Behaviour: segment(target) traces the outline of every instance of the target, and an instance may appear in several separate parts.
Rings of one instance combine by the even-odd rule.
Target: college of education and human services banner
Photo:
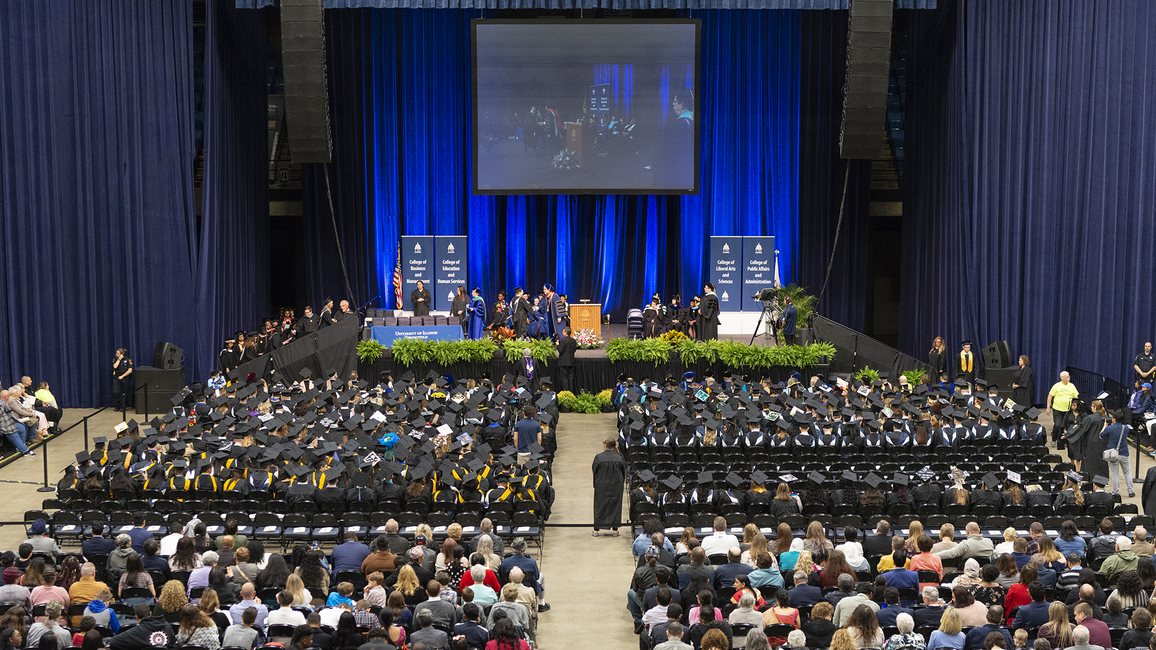
[[[742,278],[743,258],[742,244],[743,236],[711,236],[708,279],[713,284],[720,303],[720,311],[742,311]]]
[[[743,311],[760,311],[764,308],[761,302],[751,297],[764,288],[774,288],[775,240],[774,236],[745,236],[743,240],[743,258],[742,287],[741,291]]]
[[[468,265],[466,236],[436,236],[435,241],[435,288],[429,289],[434,293],[433,309],[437,311],[450,311],[457,286],[466,286],[467,296],[470,289],[467,276]]]
[[[410,295],[416,287],[416,283],[420,280],[433,296],[435,292],[435,276],[434,271],[435,245],[433,236],[401,236],[401,248],[403,283],[402,294],[404,310],[409,311],[414,310]]]

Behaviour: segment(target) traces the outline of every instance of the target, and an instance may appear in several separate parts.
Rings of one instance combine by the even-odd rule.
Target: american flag
[[[397,259],[393,279],[393,284],[395,296],[395,301],[396,308],[400,309],[403,303],[402,298],[402,289],[403,283],[401,257],[401,248],[399,244],[397,251]]]

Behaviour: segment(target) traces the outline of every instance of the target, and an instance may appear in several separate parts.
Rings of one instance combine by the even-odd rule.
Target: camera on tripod
[[[751,299],[766,302],[775,300],[775,290],[772,288],[765,288],[751,295]]]

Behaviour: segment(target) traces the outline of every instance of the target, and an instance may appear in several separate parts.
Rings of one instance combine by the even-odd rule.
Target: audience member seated
[[[911,614],[913,610],[903,607],[900,603],[899,593],[896,588],[888,586],[884,589],[883,596],[884,606],[876,612],[876,617],[882,627],[896,627],[896,623],[897,617],[901,614]]]
[[[880,606],[869,598],[872,587],[867,583],[862,583],[856,593],[840,600],[835,607],[833,621],[835,625],[841,627],[846,625],[855,611],[861,606],[867,607],[873,616],[880,610]],[[841,576],[840,580],[845,579]]]
[[[732,547],[738,547],[740,543],[737,537],[726,532],[727,528],[727,524],[725,518],[720,516],[715,516],[713,523],[713,533],[703,538],[701,546],[708,557],[714,555],[727,554]]]
[[[928,648],[953,648],[957,650],[962,650],[964,646],[965,636],[962,632],[962,625],[958,610],[954,608],[947,608],[941,618],[939,627],[930,636],[927,643]]]
[[[1049,606],[1045,599],[1046,591],[1042,583],[1036,580],[1030,583],[1027,588],[1031,601],[1019,607],[1018,612],[1014,615],[1014,619],[1011,623],[1012,629],[1025,628],[1029,629],[1038,628],[1047,622],[1049,618],[1048,610]],[[1013,614],[1004,606],[1009,616]]]
[[[909,613],[903,612],[898,614],[892,627],[896,627],[898,632],[887,639],[883,646],[883,650],[898,650],[902,648],[921,650],[927,647],[925,640],[922,635],[914,631],[914,620]]]
[[[1102,646],[1090,643],[1090,631],[1085,627],[1081,625],[1077,625],[1073,630],[1072,635],[1074,644],[1065,650],[1105,650],[1111,646]]]
[[[1088,630],[1089,634],[1089,643],[1106,648],[1113,647],[1108,626],[1102,621],[1092,617],[1092,608],[1086,603],[1078,603],[1074,610],[1074,616],[1076,624]],[[1078,646],[1079,642],[1077,639],[1076,643]]]
[[[1012,635],[1007,629],[1001,626],[1004,614],[1002,606],[995,605],[988,608],[985,623],[970,630],[966,635],[964,650],[978,650],[982,648],[990,650],[991,646],[986,643],[990,635],[995,634],[1002,636],[1005,644],[1003,648],[1008,649],[1014,647]]]
[[[938,589],[934,587],[926,587],[921,591],[922,601],[925,607],[917,609],[912,613],[917,627],[938,627],[943,613],[945,609],[944,605],[938,594]]]

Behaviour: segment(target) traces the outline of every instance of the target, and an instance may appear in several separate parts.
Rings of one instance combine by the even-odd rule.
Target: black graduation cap
[[[82,465],[89,460],[89,452],[85,452],[76,452],[75,456],[77,463]]]
[[[94,446],[103,445],[107,443],[107,438],[102,436],[98,436],[93,438],[93,442]]]
[[[1101,487],[1102,488],[1107,487],[1109,483],[1109,479],[1101,475],[1097,475],[1092,478],[1092,483]]]
[[[858,478],[855,472],[851,470],[843,470],[842,475],[842,479],[847,482],[854,483],[858,481]]]
[[[863,481],[872,488],[877,488],[884,482],[882,478],[873,472],[869,472]]]
[[[896,485],[907,486],[910,480],[908,474],[901,472],[895,472],[893,476],[892,482],[896,484]]]
[[[713,475],[711,471],[703,471],[698,473],[697,478],[699,484],[704,485],[709,484],[713,482]]]
[[[677,489],[681,486],[683,481],[679,476],[675,475],[670,475],[661,481],[664,486],[673,491]]]
[[[1034,420],[1038,418],[1040,414],[1040,412],[1037,408],[1033,407],[1028,409],[1025,413],[1026,417],[1030,420]]]
[[[808,475],[809,482],[810,481],[820,485],[826,480],[826,477],[822,474],[816,471],[811,471]]]
[[[987,381],[983,379],[977,379],[976,378],[975,383],[978,387],[986,389],[988,385]]]
[[[312,376],[312,372],[307,366],[299,372],[299,376],[304,380],[308,380]]]
[[[994,473],[988,472],[982,478],[982,483],[986,486],[991,489],[997,488],[1000,484],[999,480]]]
[[[736,473],[732,471],[727,474],[725,478],[726,482],[732,486],[736,488],[740,486],[743,482],[740,476]]]

